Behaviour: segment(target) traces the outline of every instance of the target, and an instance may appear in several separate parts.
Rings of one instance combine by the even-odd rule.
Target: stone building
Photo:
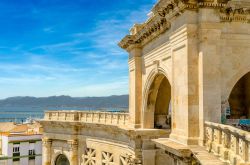
[[[72,165],[105,165],[112,164],[117,165],[140,164],[147,165],[208,164],[250,164],[250,133],[225,124],[234,123],[241,119],[249,119],[250,115],[250,0],[159,0],[150,13],[147,21],[141,24],[136,24],[131,28],[130,33],[122,39],[118,45],[129,53],[129,113],[80,112],[76,111],[56,111],[46,112],[45,117],[41,122],[44,127],[43,150],[43,165],[66,163]]]

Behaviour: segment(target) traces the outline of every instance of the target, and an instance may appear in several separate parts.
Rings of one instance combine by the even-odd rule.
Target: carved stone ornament
[[[170,29],[171,25],[170,20],[172,20],[176,17],[180,16],[185,10],[193,10],[197,11],[201,8],[212,8],[217,9],[222,23],[223,22],[227,22],[238,21],[243,22],[250,23],[250,2],[245,0],[230,0],[232,1],[226,0],[160,0],[154,7],[151,12],[150,17],[145,23],[141,24],[136,24],[131,30],[131,34],[126,36],[120,41],[119,46],[125,50],[129,51],[135,47],[141,47],[157,37],[161,34]]]

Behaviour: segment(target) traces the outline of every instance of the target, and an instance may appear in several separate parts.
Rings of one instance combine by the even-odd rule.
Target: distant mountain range
[[[128,108],[128,95],[122,95],[116,96],[118,95],[112,95],[114,96],[100,97],[79,97],[61,96],[41,97],[27,97],[29,96],[21,97],[11,97],[1,100],[0,101],[0,107],[9,107],[20,106],[27,107],[25,106],[34,107],[69,107],[90,108]]]

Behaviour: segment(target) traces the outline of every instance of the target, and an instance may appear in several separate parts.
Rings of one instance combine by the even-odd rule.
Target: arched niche
[[[146,98],[147,98],[145,110],[144,115],[144,122],[146,126],[146,128],[169,129],[170,129],[171,125],[171,97],[171,86],[167,78],[164,74],[157,74],[154,78],[151,84],[148,89]]]
[[[57,156],[55,163],[55,165],[70,165],[70,163],[68,159],[64,154],[61,154]]]
[[[226,111],[226,118],[229,119],[250,119],[250,72],[249,72],[242,77],[238,81],[234,86],[230,94],[228,101],[229,107]]]

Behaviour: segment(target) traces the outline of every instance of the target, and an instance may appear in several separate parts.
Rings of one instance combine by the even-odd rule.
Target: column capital
[[[131,59],[135,57],[141,57],[142,55],[142,48],[140,47],[134,47],[130,49],[129,52],[129,59]]]
[[[78,148],[78,140],[77,139],[73,139],[71,140],[67,140],[67,142],[69,146],[70,149],[73,150],[77,150]]]
[[[52,144],[52,139],[50,139],[46,137],[44,138],[42,138],[42,142],[43,146],[45,146],[50,147]]]

